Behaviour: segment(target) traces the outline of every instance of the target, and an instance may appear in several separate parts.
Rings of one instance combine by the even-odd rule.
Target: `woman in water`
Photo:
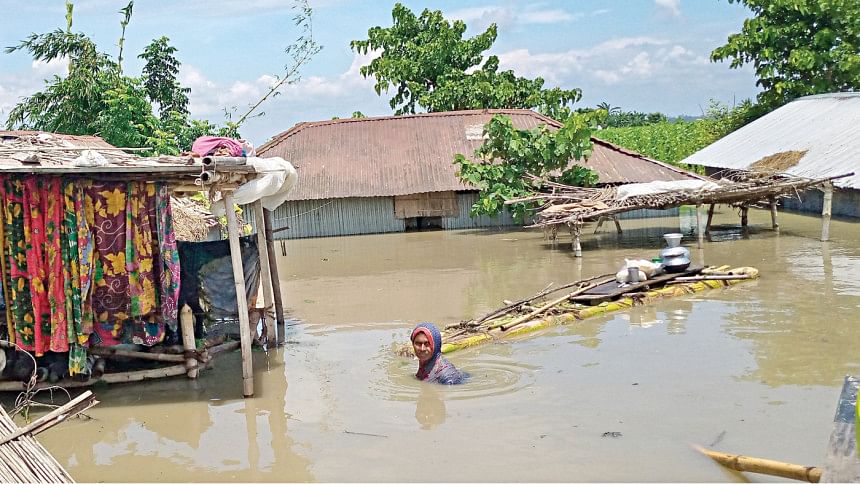
[[[456,367],[441,355],[442,340],[440,331],[431,323],[420,323],[413,331],[411,337],[414,351],[419,361],[419,366],[416,376],[419,380],[444,384],[458,384],[463,383],[468,375],[459,371]]]

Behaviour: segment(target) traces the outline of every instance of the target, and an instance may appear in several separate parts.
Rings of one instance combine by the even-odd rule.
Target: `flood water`
[[[255,352],[256,398],[242,399],[239,354],[224,356],[195,382],[183,378],[96,389],[101,404],[89,411],[93,421],[73,420],[41,434],[40,439],[78,481],[740,481],[743,477],[725,470],[693,451],[689,444],[808,465],[821,465],[844,374],[860,372],[860,223],[833,221],[830,243],[821,243],[819,218],[780,213],[781,234],[771,232],[768,212],[752,211],[748,237],[739,231],[737,215],[725,208],[717,215],[713,239],[699,252],[692,237],[684,238],[696,262],[760,268],[760,280],[641,307],[451,354],[449,360],[474,376],[469,384],[453,387],[432,386],[414,380],[415,361],[395,356],[391,348],[406,342],[415,323],[430,320],[441,326],[490,311],[505,299],[518,300],[546,287],[618,270],[625,257],[655,257],[662,245],[661,233],[690,229],[690,217],[621,221],[626,231],[620,238],[610,223],[596,236],[585,236],[582,259],[574,259],[567,236],[554,247],[533,231],[441,231],[285,241],[287,256],[281,257],[282,287],[291,318],[286,347],[269,353]],[[750,480],[773,480],[748,474]]]

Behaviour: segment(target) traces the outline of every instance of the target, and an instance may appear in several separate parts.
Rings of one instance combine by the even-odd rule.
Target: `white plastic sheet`
[[[645,183],[626,184],[617,188],[617,198],[623,200],[635,196],[650,195],[678,191],[683,191],[694,192],[712,190],[719,188],[717,184],[712,182],[701,180],[680,180],[676,181],[657,181]]]
[[[279,157],[260,158],[256,157],[247,158],[246,164],[254,167],[259,174],[256,178],[238,187],[233,194],[234,202],[239,205],[251,204],[259,199],[266,210],[274,210],[284,203],[289,193],[294,187],[298,179],[297,172],[291,163]],[[219,200],[212,205],[212,213],[219,216],[226,213],[223,200]]]

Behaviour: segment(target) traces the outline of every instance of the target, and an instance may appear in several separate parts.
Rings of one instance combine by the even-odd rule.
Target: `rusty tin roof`
[[[344,119],[301,123],[271,139],[257,150],[259,157],[279,156],[292,162],[299,172],[299,181],[289,200],[390,196],[443,191],[475,190],[457,179],[453,158],[459,152],[470,158],[483,141],[482,128],[496,114],[508,115],[518,129],[529,129],[544,124],[554,128],[561,126],[557,121],[529,110],[478,110],[353,119]],[[698,176],[592,137],[594,144],[593,155],[583,164],[598,172],[600,184],[617,184],[690,179]]]

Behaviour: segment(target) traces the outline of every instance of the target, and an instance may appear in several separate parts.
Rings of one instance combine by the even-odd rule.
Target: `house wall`
[[[394,197],[369,197],[359,198],[294,201],[286,202],[273,212],[274,230],[287,226],[291,228],[273,234],[276,239],[284,239],[397,232],[406,231],[406,219],[396,218]],[[478,196],[477,192],[457,192],[457,216],[441,218],[442,228],[447,230],[460,229],[495,228],[510,227],[519,225],[510,214],[506,212],[496,217],[480,216],[472,218],[469,214],[469,209],[477,200]],[[678,216],[678,208],[668,210],[641,210],[620,214],[618,218],[669,217]],[[243,219],[256,230],[253,205],[243,206]]]
[[[839,216],[860,218],[860,190],[852,189],[835,189],[834,191],[831,209],[832,215]],[[823,191],[816,189],[811,189],[800,192],[800,200],[796,197],[786,198],[781,200],[782,207],[791,210],[821,214],[823,206]]]

